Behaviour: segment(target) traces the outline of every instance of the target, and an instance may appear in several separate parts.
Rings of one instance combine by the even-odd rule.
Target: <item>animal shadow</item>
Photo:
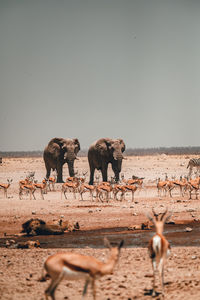
[[[144,296],[152,296],[152,297],[157,299],[155,300],[164,299],[162,297],[162,293],[160,292],[155,292],[154,296],[153,293],[153,289],[144,289]]]

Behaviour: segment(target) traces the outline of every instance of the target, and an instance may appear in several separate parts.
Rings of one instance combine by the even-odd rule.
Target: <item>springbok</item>
[[[112,187],[110,183],[108,182],[102,182],[97,186],[96,187],[96,196],[97,200],[99,200],[103,202],[104,195],[105,195],[105,199],[106,199],[108,203],[112,189]]]
[[[46,300],[48,300],[48,296],[55,300],[55,291],[61,280],[65,278],[69,280],[85,279],[85,283],[82,295],[83,300],[87,292],[88,284],[91,283],[93,292],[93,299],[95,300],[96,298],[95,280],[98,278],[108,274],[111,274],[119,258],[120,250],[124,243],[123,239],[117,247],[112,247],[110,243],[106,237],[104,243],[110,250],[110,256],[106,263],[102,262],[91,256],[82,255],[77,253],[69,252],[63,252],[57,253],[47,258],[44,264],[44,268],[48,274],[42,276],[39,281],[45,281],[49,276],[51,279],[51,283],[45,291]]]
[[[82,183],[79,189],[80,197],[81,195],[81,200],[83,200],[83,193],[89,192],[90,193],[90,197],[93,202],[93,198],[94,194],[93,196],[95,189],[96,191],[96,187],[94,185],[90,185],[85,183]]]
[[[49,177],[48,180],[48,186],[50,192],[51,190],[51,185],[52,187],[52,191],[56,191],[55,190],[56,176],[51,176],[53,177]]]
[[[32,184],[32,179],[31,181],[29,177],[27,177],[23,180],[20,180],[19,182],[19,186],[20,185]]]
[[[65,182],[72,182],[76,181],[78,173],[78,171],[76,171],[75,173],[74,171],[74,176],[67,177]],[[86,173],[87,173],[87,172],[86,171]]]
[[[183,179],[181,175],[180,177],[180,180],[175,180],[172,182],[176,185],[175,186],[179,187],[180,191],[180,196],[184,197],[184,194],[188,184],[188,182],[184,177]]]
[[[67,198],[66,193],[69,192],[73,192],[74,196],[74,199],[76,199],[76,192],[78,192],[78,188],[80,184],[80,182],[79,178],[75,177],[72,177],[75,179],[72,181],[68,181],[62,184],[61,193],[61,199],[62,201],[62,196],[63,192],[66,200]]]
[[[125,200],[125,196],[126,188],[124,185],[119,184],[115,184],[113,187],[112,192],[113,192],[113,196],[115,200],[120,200],[117,198],[117,194],[120,192],[121,192],[120,201]]]
[[[134,201],[134,195],[135,191],[139,188],[135,185],[130,185],[132,184],[128,185],[128,184],[124,186],[126,190],[126,192],[131,192],[132,196],[132,201]]]
[[[0,189],[3,189],[4,191],[4,199],[6,197],[7,199],[7,191],[10,186],[10,185],[12,181],[12,179],[7,179],[8,184],[7,182],[7,184],[1,183],[0,184]]]
[[[26,184],[22,185],[22,183],[19,187],[19,199],[22,200],[22,195],[24,191],[28,192],[30,195],[30,200],[32,200],[32,195],[35,201],[36,199],[34,193],[36,189],[36,187],[32,184]]]
[[[156,230],[156,234],[153,236],[149,242],[148,251],[149,249],[149,255],[152,261],[153,273],[153,290],[152,295],[155,296],[156,294],[155,288],[156,272],[158,269],[161,282],[162,289],[162,293],[164,296],[164,265],[166,260],[170,253],[170,245],[166,238],[163,235],[164,225],[171,216],[171,213],[167,215],[167,213],[168,209],[166,209],[164,213],[161,213],[160,219],[158,213],[157,215],[152,207],[153,217],[147,214],[148,219],[154,224]]]
[[[42,182],[43,183],[37,183],[37,180],[34,181],[33,185],[35,188],[40,190],[41,196],[44,201],[44,197],[43,195],[45,192],[47,188],[47,181],[48,181],[45,177]]]

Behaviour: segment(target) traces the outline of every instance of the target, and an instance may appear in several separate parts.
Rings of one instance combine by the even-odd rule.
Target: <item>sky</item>
[[[200,1],[196,0],[36,0],[0,0],[0,151],[24,151],[43,150],[52,137],[78,138],[82,149],[86,149],[96,140],[101,137],[122,138],[128,148],[200,146],[199,130],[200,100]]]

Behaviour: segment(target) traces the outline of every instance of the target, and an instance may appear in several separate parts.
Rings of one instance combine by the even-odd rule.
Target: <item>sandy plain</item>
[[[178,189],[172,191],[173,197],[158,197],[155,180],[159,177],[164,180],[166,172],[169,178],[173,176],[187,175],[188,171],[186,167],[188,160],[193,156],[169,156],[164,154],[152,156],[132,156],[123,161],[122,171],[127,179],[134,175],[145,178],[142,190],[136,191],[133,203],[130,194],[126,194],[126,200],[122,202],[111,199],[107,202],[90,201],[89,194],[84,194],[84,201],[80,201],[79,196],[74,200],[72,194],[68,194],[68,199],[61,198],[61,184],[56,184],[56,191],[48,192],[42,201],[39,191],[35,192],[36,200],[30,200],[28,196],[24,195],[21,201],[18,195],[19,187],[18,183],[20,179],[24,179],[29,171],[35,171],[35,177],[39,182],[45,177],[45,168],[42,158],[5,158],[0,168],[0,182],[6,183],[7,178],[12,178],[13,182],[8,191],[8,199],[4,198],[2,189],[0,192],[0,298],[5,300],[20,299],[40,300],[45,299],[44,291],[50,282],[38,282],[44,261],[49,255],[61,251],[72,251],[95,256],[101,260],[106,260],[109,251],[103,246],[103,237],[107,236],[111,242],[117,242],[124,238],[125,245],[121,252],[120,259],[115,269],[114,274],[105,276],[97,281],[97,299],[127,299],[151,299],[152,276],[153,272],[147,249],[148,241],[153,234],[153,230],[128,230],[134,225],[147,221],[145,212],[150,212],[153,205],[158,212],[162,212],[166,207],[173,212],[172,219],[174,223],[165,226],[165,235],[170,242],[172,247],[171,254],[167,261],[165,269],[165,299],[200,299],[200,253],[199,249],[200,237],[200,213],[199,200],[189,200],[188,194],[181,198]],[[21,224],[31,218],[40,218],[48,222],[55,222],[61,218],[72,221],[78,221],[80,225],[80,231],[67,233],[59,236],[43,236],[19,238],[14,235],[21,231]],[[56,292],[56,299],[80,300],[84,282],[80,281],[63,281],[59,286]],[[6,240],[39,240],[42,248],[26,249],[10,249],[5,247]],[[75,163],[75,169],[81,173],[88,170],[87,181],[89,176],[87,157],[82,157]],[[91,289],[89,288],[86,299],[92,299]],[[64,179],[68,176],[67,166],[64,166]],[[192,228],[190,232],[185,231],[187,227]],[[161,299],[161,295],[157,295],[156,299]],[[113,174],[110,167],[109,175]],[[159,282],[157,282],[159,292]]]

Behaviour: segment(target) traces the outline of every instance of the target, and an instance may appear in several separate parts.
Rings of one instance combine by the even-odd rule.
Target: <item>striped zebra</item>
[[[192,173],[192,170],[195,166],[197,170],[198,173],[200,169],[200,158],[192,158],[194,159],[190,159],[188,163],[187,168],[189,168],[189,171],[188,176],[190,177]]]

